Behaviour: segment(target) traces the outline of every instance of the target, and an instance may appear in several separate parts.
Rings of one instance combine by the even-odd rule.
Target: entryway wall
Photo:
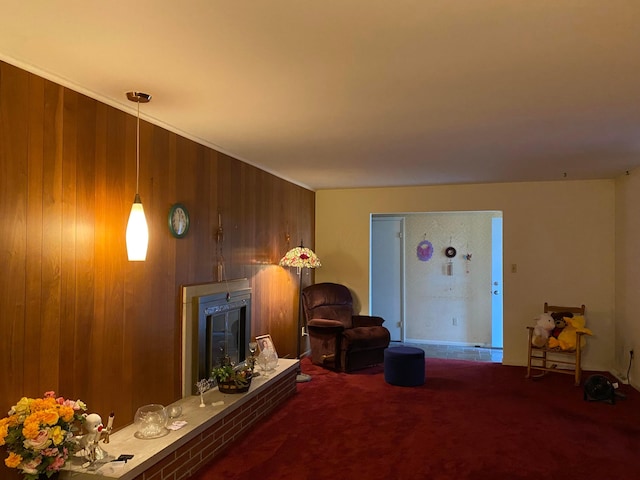
[[[403,214],[404,222],[404,307],[402,340],[408,342],[492,346],[492,338],[492,219],[501,216],[501,212],[444,212]],[[372,264],[378,254],[386,256],[387,252],[376,252],[372,243]],[[372,222],[379,221],[388,215],[372,215]],[[384,283],[372,278],[372,290]],[[448,257],[445,252],[451,246],[456,254]],[[379,314],[375,311],[375,302],[372,301],[372,314]],[[377,271],[372,268],[372,276]]]
[[[614,180],[565,181],[385,188],[321,190],[316,192],[315,251],[322,260],[322,268],[315,270],[315,282],[330,281],[347,285],[358,302],[357,312],[367,314],[370,310],[369,298],[370,286],[370,234],[371,214],[394,214],[398,212],[422,212],[503,211],[503,303],[504,365],[526,365],[527,326],[533,325],[545,301],[571,305],[586,303],[589,312],[587,325],[595,334],[584,355],[584,368],[594,370],[607,370],[613,363],[615,319],[614,300],[617,285],[614,281],[616,255],[620,255],[619,267],[629,279],[639,277],[633,267],[633,248],[624,251],[624,256],[616,248],[617,238],[632,238],[623,229],[618,236],[615,226],[617,213]],[[630,225],[638,226],[636,209],[628,216]],[[622,330],[634,339],[632,329]],[[639,205],[629,200],[621,200],[627,205]],[[472,267],[476,261],[473,251]],[[637,192],[630,186],[627,191]],[[637,320],[631,313],[627,317]]]

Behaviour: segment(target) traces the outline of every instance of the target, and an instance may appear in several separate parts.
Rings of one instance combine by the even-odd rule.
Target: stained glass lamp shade
[[[298,273],[301,268],[316,268],[321,266],[321,262],[312,250],[301,245],[290,250],[280,259],[279,266],[294,267],[298,268]]]

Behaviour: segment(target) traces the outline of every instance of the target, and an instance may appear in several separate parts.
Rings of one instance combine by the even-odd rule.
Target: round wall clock
[[[168,217],[168,226],[172,235],[177,238],[182,238],[188,233],[190,222],[188,211],[184,205],[176,202],[170,209]]]

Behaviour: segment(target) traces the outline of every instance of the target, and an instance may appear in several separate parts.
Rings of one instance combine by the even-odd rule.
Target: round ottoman
[[[425,380],[425,352],[419,348],[401,346],[399,347],[388,348],[384,350],[384,377],[386,382],[392,385],[403,386],[419,386],[424,384]]]

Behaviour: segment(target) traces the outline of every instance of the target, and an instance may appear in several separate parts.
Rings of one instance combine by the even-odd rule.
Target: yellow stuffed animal
[[[592,335],[592,331],[585,327],[585,318],[582,316],[576,316],[572,318],[566,316],[564,319],[567,324],[558,337],[557,340],[552,347],[551,337],[548,345],[552,348],[556,346],[559,346],[561,350],[569,351],[576,350],[577,332],[582,332],[588,335]],[[584,347],[586,343],[586,339],[581,337],[581,347]]]

